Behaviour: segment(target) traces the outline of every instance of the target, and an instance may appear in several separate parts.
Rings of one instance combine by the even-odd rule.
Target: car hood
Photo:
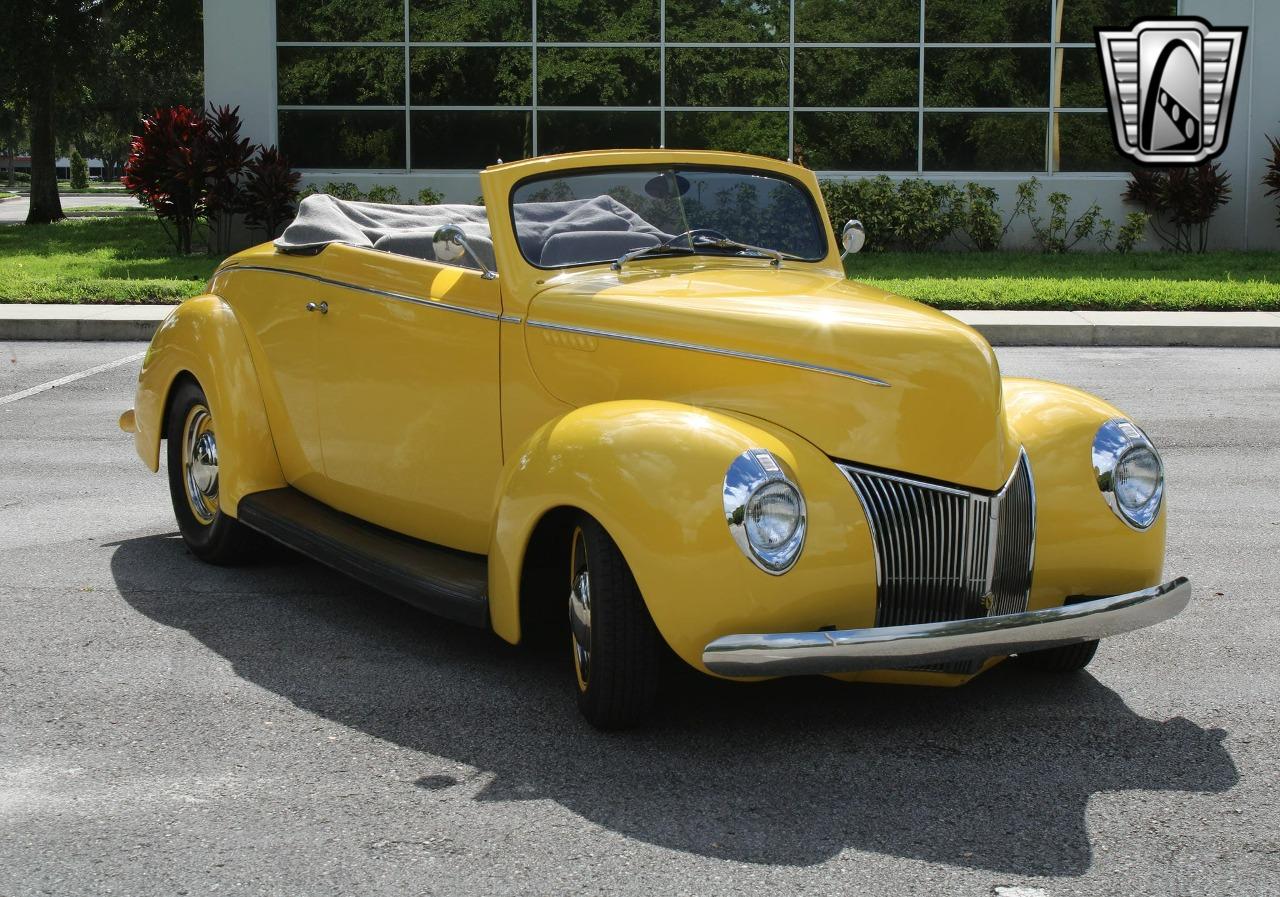
[[[597,269],[554,277],[529,305],[525,335],[531,363],[542,385],[560,400],[576,406],[615,399],[658,398],[712,407],[764,419],[797,433],[834,458],[988,490],[998,489],[1008,476],[1019,451],[1006,426],[998,365],[990,345],[973,329],[934,309],[820,270],[718,261],[697,265],[637,267],[619,275]]]

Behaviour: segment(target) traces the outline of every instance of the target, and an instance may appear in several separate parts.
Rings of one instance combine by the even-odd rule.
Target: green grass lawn
[[[219,260],[202,254],[178,258],[156,218],[148,216],[69,220],[42,226],[13,225],[0,227],[0,302],[105,303],[174,303],[200,293]]]
[[[1096,310],[1280,310],[1280,252],[1218,252],[1195,255],[1156,252],[1121,255],[1112,253],[1071,253],[1059,255],[1013,252],[991,253],[862,253],[845,262],[850,277],[938,307],[953,309]]]
[[[1081,253],[1053,256],[1030,253],[864,253],[853,257],[846,266],[852,278],[943,308],[959,309],[1200,310],[1280,310],[1280,252],[1223,252],[1189,256],[1166,253],[1109,254]],[[176,257],[158,221],[149,216],[70,220],[47,226],[0,226],[0,302],[125,303],[174,302],[201,292],[218,259],[203,255]]]

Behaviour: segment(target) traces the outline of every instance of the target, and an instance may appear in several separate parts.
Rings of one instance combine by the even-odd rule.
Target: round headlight
[[[765,449],[752,449],[736,457],[727,471],[723,488],[724,509],[730,533],[744,554],[763,570],[773,574],[783,574],[794,565],[803,547],[806,528],[806,510],[802,494],[779,459]]]
[[[794,486],[784,481],[772,481],[758,488],[748,499],[745,518],[746,532],[752,546],[761,551],[773,551],[784,545],[792,538],[799,526],[802,518],[800,495]]]
[[[1104,423],[1095,436],[1092,452],[1093,467],[1099,488],[1108,504],[1121,519],[1136,529],[1146,529],[1155,521],[1161,506],[1163,494],[1163,467],[1159,456],[1146,434],[1128,420],[1114,419]]]

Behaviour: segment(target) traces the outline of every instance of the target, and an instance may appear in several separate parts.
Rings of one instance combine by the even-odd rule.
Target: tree
[[[0,41],[0,69],[15,74],[26,106],[31,146],[31,197],[27,223],[47,223],[64,218],[58,194],[56,172],[56,118],[60,102],[74,103],[80,80],[93,60],[100,29],[101,0],[26,0],[11,12],[4,41]]]

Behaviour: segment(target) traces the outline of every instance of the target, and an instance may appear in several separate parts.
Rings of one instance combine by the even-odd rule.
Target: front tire
[[[569,572],[570,640],[581,714],[595,727],[606,730],[630,727],[644,720],[656,706],[662,656],[662,640],[647,610],[637,584],[616,543],[596,520],[584,515],[577,520],[570,543]]]
[[[191,380],[184,380],[175,387],[170,401],[166,433],[168,475],[171,499],[179,529],[185,544],[195,556],[206,562],[219,565],[236,565],[254,560],[260,547],[261,537],[221,510],[219,499],[219,463],[216,430],[207,398],[199,385]]]

